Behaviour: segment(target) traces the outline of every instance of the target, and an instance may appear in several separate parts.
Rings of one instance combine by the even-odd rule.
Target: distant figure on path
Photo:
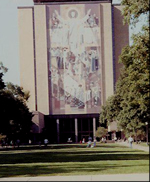
[[[89,140],[87,144],[87,148],[90,148],[91,146],[91,140]]]
[[[29,144],[30,146],[32,142],[29,138]]]
[[[132,148],[132,145],[133,139],[131,135],[128,139],[129,143],[129,147]]]
[[[20,144],[20,140],[18,138],[16,142],[19,149]]]
[[[116,143],[117,141],[117,137],[115,135],[114,139]]]
[[[94,138],[93,144],[94,145],[90,147],[93,147],[91,148],[96,147],[96,138]]]
[[[83,138],[82,143],[85,143],[85,138]]]
[[[39,144],[40,149],[41,147],[41,143],[42,143],[40,139]]]
[[[72,143],[71,137],[67,139],[69,140],[66,142],[71,143]]]
[[[104,137],[102,137],[101,141],[103,142],[101,143],[106,143],[106,138]]]
[[[48,143],[48,139],[44,139],[44,144],[46,147]]]

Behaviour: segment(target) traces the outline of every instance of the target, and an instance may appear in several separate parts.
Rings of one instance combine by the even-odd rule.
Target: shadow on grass
[[[138,167],[138,171],[134,170],[136,172],[142,172],[139,170],[147,168],[147,160],[149,160],[149,155],[148,153],[135,150],[131,150],[127,148],[114,145],[107,145],[103,144],[98,146],[95,148],[86,148],[86,145],[72,145],[50,146],[39,149],[38,145],[34,148],[30,147],[26,147],[17,149],[8,149],[10,150],[0,152],[0,177],[25,176],[53,175],[63,175],[68,174],[66,175],[81,174],[94,174],[113,173],[118,173],[121,171],[129,172]],[[134,160],[139,160],[140,167],[136,165],[138,163]],[[108,159],[108,163],[106,163]]]
[[[68,152],[70,153],[63,151],[65,152],[53,152],[55,153],[50,152],[46,152],[43,151],[43,152],[34,153],[36,152],[31,153],[27,153],[9,154],[4,154],[0,155],[0,164],[16,164],[21,163],[19,164],[26,163],[36,163],[49,162],[53,163],[58,162],[87,162],[94,161],[113,160],[149,160],[149,154],[145,153],[126,153],[128,154],[120,153],[122,154],[118,153],[117,154],[112,152],[112,153],[103,153],[98,152],[96,153],[87,153],[89,154],[82,152],[83,153],[77,152],[78,153]]]
[[[95,164],[94,165],[88,164],[89,165],[81,164],[71,164],[63,165],[65,164],[55,165],[44,165],[44,164],[41,166],[37,165],[31,166],[6,166],[0,167],[0,177],[4,177],[21,176],[28,176],[51,175],[57,175],[61,174],[66,175],[64,174],[70,175],[68,174],[72,175],[75,171],[76,174],[91,174],[95,173],[98,174],[102,174],[104,170],[105,171],[108,171],[107,172],[112,169],[117,171],[118,169],[121,170],[125,171],[128,170],[127,173],[129,170],[129,168],[133,168],[137,166],[136,164],[126,165],[120,164],[122,165],[116,164],[107,164],[103,165]],[[140,167],[145,167],[145,165],[140,165]],[[111,173],[113,173],[112,170]],[[139,172],[141,171],[136,171]]]
[[[136,150],[132,150],[132,152],[127,150],[123,151],[119,150],[103,151],[93,150],[92,152],[89,148],[89,151],[61,151],[53,150],[55,151],[51,150],[39,150],[35,151],[37,150],[27,151],[22,151],[20,152],[12,151],[8,153],[3,153],[5,152],[0,153],[0,156],[3,155],[19,154],[28,154],[26,153],[33,154],[44,153],[55,154],[59,154],[57,153],[62,154],[68,155],[71,154],[78,155],[78,154],[80,155],[87,154],[91,155],[89,154],[100,154],[104,153],[104,154],[108,153],[106,154],[112,153],[110,154],[115,153],[132,153],[136,152],[136,153],[140,151]]]

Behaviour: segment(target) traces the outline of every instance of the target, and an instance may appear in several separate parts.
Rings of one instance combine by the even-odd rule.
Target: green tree
[[[120,102],[121,104],[122,98],[119,96],[121,95],[115,94],[111,96],[107,99],[105,106],[104,104],[102,107],[102,108],[100,116],[100,121],[101,123],[109,125],[109,123],[116,119],[121,109]]]
[[[140,33],[135,36],[134,34],[133,39],[133,44],[134,45],[125,47],[122,51],[122,53],[119,61],[123,63],[124,67],[116,87],[116,93],[122,98],[123,98],[122,102],[120,103],[121,109],[117,117],[118,123],[122,128],[126,128],[126,130],[133,132],[135,136],[138,130],[145,127],[145,122],[150,120],[150,116],[150,112],[149,114],[150,108],[149,104],[150,99],[149,95],[150,91],[149,78],[150,71],[149,56],[149,29],[145,27],[144,28],[144,33]]]
[[[108,130],[106,128],[102,127],[98,127],[97,131],[96,132],[96,137],[100,138],[105,137],[106,137],[106,136],[108,132]]]
[[[124,8],[122,12],[122,13],[124,17],[124,23],[132,24],[134,25],[139,21],[139,17],[143,14],[147,15],[148,14],[150,9],[149,4],[149,0],[122,0],[121,3],[124,7]]]
[[[119,62],[123,64],[123,69],[122,67],[121,73],[116,85],[116,89],[114,95],[107,99],[105,106],[102,107],[100,118],[100,122],[102,123],[105,121],[109,122],[115,120],[116,120],[118,124],[118,128],[123,129],[126,135],[131,134],[138,138],[138,132],[141,131],[141,132],[145,130],[145,122],[149,121],[150,117],[150,89],[149,80],[150,70],[149,47],[150,43],[149,36],[149,27],[144,25],[143,31],[137,34],[132,36],[133,42],[132,46],[127,46],[123,48],[119,60]],[[140,2],[138,0],[134,6],[133,0],[123,0],[122,2],[125,7],[123,12],[124,16],[124,22],[133,19],[137,21],[141,7],[141,13],[147,14],[147,4],[145,4],[146,7],[144,12]],[[134,8],[139,5],[138,9]],[[125,12],[129,9],[129,13]]]
[[[7,68],[3,66],[3,64],[4,63],[0,62],[0,90],[4,89],[5,85],[4,80],[3,82],[3,77],[4,73],[8,72],[7,71]]]
[[[1,85],[3,85],[3,86],[0,90],[0,117],[1,115],[0,124],[0,134],[5,135],[8,137],[6,138],[16,139],[19,137],[26,138],[28,134],[29,135],[32,124],[32,113],[30,113],[28,108],[26,104],[26,100],[27,101],[29,97],[29,93],[28,92],[24,92],[23,88],[20,87],[11,83],[5,84],[2,78],[1,80]],[[3,70],[2,74],[4,74],[4,70],[1,63],[0,69],[1,71]]]
[[[15,85],[9,82],[6,84],[6,88],[7,92],[10,92],[8,93],[13,94],[13,96],[21,101],[22,101],[25,105],[28,100],[30,96],[29,91],[25,91],[22,89],[24,88],[17,85]]]

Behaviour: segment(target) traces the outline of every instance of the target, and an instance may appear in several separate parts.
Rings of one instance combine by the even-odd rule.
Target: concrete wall
[[[115,121],[112,122],[111,121],[108,127],[108,132],[115,131],[117,130],[117,122]]]
[[[116,6],[118,5],[114,6],[114,37],[115,41],[114,39],[115,53],[115,82],[117,81],[120,74],[120,69],[122,66],[122,64],[118,63],[119,57],[119,56],[121,53],[122,48],[127,45],[129,45],[129,26],[127,24],[123,25],[123,16],[121,15],[121,11],[123,8],[123,6]]]
[[[42,113],[46,115],[50,114],[49,113],[49,99],[48,74],[48,70],[47,51],[47,40],[46,21],[46,9],[45,5],[35,5],[34,8],[34,12],[35,30],[35,36],[36,60],[36,72],[37,90],[37,110]]]
[[[22,86],[26,91],[30,91],[30,97],[28,102],[28,106],[30,109],[30,111],[35,110],[35,86],[34,67],[34,52],[33,33],[33,9],[31,8],[19,8],[18,11],[19,30],[19,50],[20,68],[20,86]]]
[[[111,3],[101,3],[100,6],[100,17],[101,35],[101,44],[102,58],[101,56],[102,62],[102,86],[103,104],[104,104],[107,98],[114,93],[113,76],[113,62],[112,37],[112,20],[111,7]]]
[[[122,17],[121,12],[123,8],[123,6],[117,6],[117,5],[113,7],[113,23],[114,31],[114,59],[115,57],[114,64],[115,62],[114,67],[115,74],[114,72],[115,85],[118,79],[120,74],[120,70],[123,65],[122,64],[117,61],[119,61],[119,57],[121,53],[122,48],[127,45],[129,45],[129,28],[127,24],[125,25],[123,25],[123,15]],[[117,130],[117,123],[118,122],[114,121],[108,126],[108,132]]]
[[[37,111],[34,111],[33,114],[34,115],[32,119],[33,123],[34,123],[32,127],[33,134],[34,133],[41,133],[43,128],[44,128],[44,115],[41,113]]]

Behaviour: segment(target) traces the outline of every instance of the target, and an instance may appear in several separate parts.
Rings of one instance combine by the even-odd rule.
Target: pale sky
[[[20,84],[19,62],[19,46],[18,27],[18,12],[17,7],[22,6],[33,6],[33,0],[0,0],[0,62],[3,62],[4,66],[8,68],[8,72],[5,74],[4,79],[5,82],[11,82],[15,84]],[[130,35],[131,38],[132,33],[136,33],[140,30],[143,23],[143,19],[141,19],[141,22],[137,24],[136,29],[135,27],[132,31],[130,27],[129,29]],[[113,1],[116,5],[116,3],[120,2],[120,0],[115,0]]]

